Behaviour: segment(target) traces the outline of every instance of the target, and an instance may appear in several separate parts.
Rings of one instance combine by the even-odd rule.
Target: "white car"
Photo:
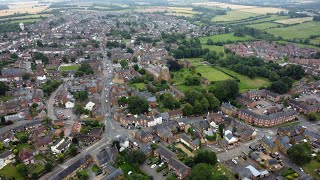
[[[160,165],[159,163],[159,167],[161,167],[165,164],[164,163],[163,161]]]
[[[108,100],[106,100],[106,103],[108,103]]]
[[[104,89],[107,90],[107,88]]]
[[[299,168],[301,172],[305,172],[304,171],[301,167]]]
[[[158,165],[155,164],[154,163],[151,167],[152,170],[154,168]]]
[[[131,175],[132,173],[132,171],[130,171],[129,170],[128,175]]]

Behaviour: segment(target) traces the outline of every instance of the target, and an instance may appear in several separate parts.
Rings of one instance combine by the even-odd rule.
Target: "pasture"
[[[310,21],[313,21],[313,17],[305,17],[303,18],[293,18],[278,20],[274,22],[276,22],[282,24],[289,25],[302,23]]]
[[[281,25],[275,23],[269,22],[264,22],[266,23],[251,24],[245,26],[256,29],[263,30],[272,28],[281,27]]]
[[[301,23],[301,24],[285,27],[279,28],[275,28],[267,30],[267,32],[276,36],[280,36],[284,38],[285,39],[292,39],[296,38],[301,39],[309,38],[312,35],[320,35],[320,30],[319,32],[320,26],[320,22],[317,22],[313,21],[311,22]]]

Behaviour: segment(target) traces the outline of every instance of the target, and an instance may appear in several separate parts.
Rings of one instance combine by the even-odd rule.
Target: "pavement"
[[[51,94],[49,99],[47,103],[47,105],[48,117],[52,119],[53,120],[57,120],[56,115],[55,117],[54,110],[55,98],[57,94],[65,85],[64,83],[62,84],[52,93]]]

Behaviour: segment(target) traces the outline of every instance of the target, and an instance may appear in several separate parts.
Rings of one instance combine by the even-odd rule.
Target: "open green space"
[[[20,151],[24,149],[31,149],[34,147],[32,145],[25,143],[21,144],[19,144],[17,145],[17,149]]]
[[[237,21],[227,22],[224,24],[240,25],[259,24],[257,23],[272,22],[278,20],[290,18],[287,16],[281,16],[275,15],[267,16],[268,15],[260,17],[257,19],[258,18],[252,19],[245,19]]]
[[[196,71],[197,73],[201,73],[202,77],[203,77],[209,80],[210,81],[220,81],[230,79],[232,79],[233,78],[224,73],[216,69],[211,67],[212,66],[204,65],[203,65],[198,67],[197,66]]]
[[[27,19],[15,20],[9,22],[11,23],[30,23],[40,21],[43,19],[39,18],[33,18],[31,19]]]
[[[27,137],[28,136],[26,132],[25,131],[21,131],[21,132],[16,133],[16,136],[19,140],[20,139],[25,136]]]
[[[256,38],[247,35],[247,36],[242,37],[234,36],[233,32],[228,34],[222,34],[210,36],[204,37],[200,37],[200,40],[202,44],[205,44],[206,43],[208,39],[210,39],[214,42],[226,42],[229,41],[227,40],[236,42],[245,41],[253,40]]]
[[[203,49],[207,48],[211,51],[216,51],[217,53],[222,52],[224,52],[224,47],[223,46],[209,45],[202,45],[202,48],[205,48]]]
[[[52,16],[52,14],[35,14],[31,15],[32,14],[23,16],[11,17],[6,17],[0,18],[0,21],[13,20],[25,19],[38,18],[42,18]]]
[[[277,27],[281,27],[281,25],[275,23],[269,22],[265,22],[263,23],[253,24],[247,25],[245,26],[252,28],[261,30],[273,28]]]
[[[183,69],[178,70],[180,71],[172,72],[174,77],[173,80],[174,80],[174,84],[183,84],[185,82],[185,78],[191,75],[191,74],[190,70],[186,68],[181,68]]]
[[[187,61],[188,59],[189,63],[190,61],[193,66],[197,66],[202,65],[199,63],[203,61],[203,58],[188,58]]]
[[[245,19],[252,17],[254,17],[260,15],[260,14],[253,13],[249,12],[235,11],[228,11],[226,15],[222,15],[216,16],[212,19],[212,21],[217,22],[218,22],[235,21]]]
[[[267,32],[276,36],[280,36],[285,39],[292,39],[296,38],[300,39],[304,39],[308,38],[312,35],[320,35],[320,30],[319,32],[320,26],[320,22],[313,21],[311,22],[302,23],[300,24],[286,27],[269,29],[268,28]]]
[[[60,66],[60,71],[75,71],[79,69],[80,65],[76,64],[74,65],[64,66]]]
[[[23,178],[18,172],[15,166],[11,163],[1,169],[0,171],[0,175],[4,177],[6,178],[4,179],[9,179],[22,180]]]
[[[257,77],[252,79],[246,76],[240,74],[228,69],[220,67],[217,68],[220,69],[229,74],[236,77],[240,80],[239,84],[240,92],[245,92],[249,90],[257,89],[261,87],[266,87],[271,83],[265,78]]]
[[[27,166],[27,167],[29,174],[33,174],[34,173],[39,174],[45,170],[45,169],[44,165],[43,165],[39,163],[37,164],[32,164]]]
[[[140,90],[145,89],[145,84],[143,83],[134,83],[129,85],[134,88],[135,88]]]
[[[320,44],[320,38],[315,38],[317,39],[311,39],[311,41],[309,41],[313,44]]]
[[[213,167],[214,178],[220,175],[224,175],[228,177],[229,180],[234,180],[236,179],[233,174],[232,171],[231,171],[228,169],[222,164],[218,164]]]
[[[92,172],[97,173],[102,170],[95,164],[91,167]]]
[[[318,159],[313,159],[313,160],[303,166],[303,169],[314,178],[316,179],[320,179],[320,175],[315,171],[313,170],[318,169],[320,168],[320,162],[318,161],[316,160]]]

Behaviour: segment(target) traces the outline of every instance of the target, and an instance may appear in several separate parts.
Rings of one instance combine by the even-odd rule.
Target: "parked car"
[[[152,170],[154,168],[158,165],[155,164],[154,163],[151,167]]]

